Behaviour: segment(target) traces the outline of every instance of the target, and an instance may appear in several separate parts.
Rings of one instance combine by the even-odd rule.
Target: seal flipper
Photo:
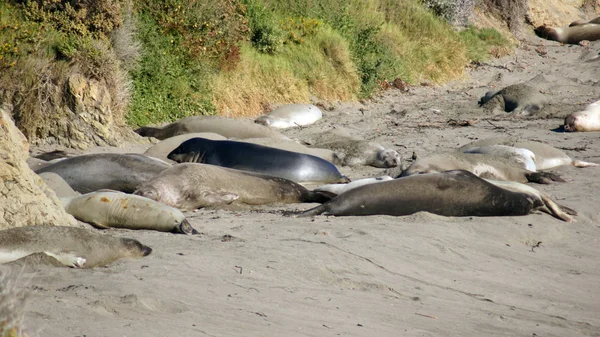
[[[301,200],[302,198],[302,202],[306,202],[308,203],[312,202],[319,203],[324,203],[336,197],[338,195],[336,194],[331,192],[325,191],[307,191],[307,193],[303,194]]]
[[[236,200],[240,198],[238,194],[222,192],[223,193],[209,191],[205,191],[200,194],[202,198],[208,205],[217,204],[222,204],[220,203],[230,204]]]
[[[320,215],[328,211],[328,208],[326,204],[324,204],[300,213],[295,216],[296,217],[306,217],[311,216]]]
[[[600,166],[600,164],[589,162],[582,161],[578,160],[573,160],[572,165],[579,168],[588,167],[595,167]]]
[[[533,182],[543,184],[550,184],[554,181],[561,182],[567,182],[559,175],[554,173],[548,172],[529,172],[531,173],[526,173],[525,176],[528,181],[529,182]]]
[[[191,235],[198,234],[200,233],[194,228],[193,228],[186,218],[174,229],[174,232],[179,233]]]
[[[49,256],[54,258],[59,261],[63,264],[69,267],[78,268],[82,268],[87,261],[85,258],[76,255],[72,252],[63,252],[55,254],[50,252],[45,251],[44,253]]]

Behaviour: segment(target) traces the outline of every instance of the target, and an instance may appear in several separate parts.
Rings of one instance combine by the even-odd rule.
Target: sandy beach
[[[420,213],[409,216],[331,217],[297,218],[284,216],[283,212],[305,210],[317,204],[272,205],[263,207],[233,206],[225,210],[205,209],[185,214],[201,235],[189,236],[148,231],[106,230],[113,235],[135,238],[154,249],[151,255],[137,260],[121,260],[106,267],[93,269],[43,268],[23,271],[23,287],[33,292],[24,317],[27,336],[112,336],[526,336],[600,336],[600,211],[597,194],[600,187],[600,168],[562,167],[553,171],[569,181],[547,185],[532,185],[559,202],[580,212],[574,223],[565,223],[544,213],[515,217],[472,217],[456,218]],[[559,130],[565,116],[600,98],[599,61],[583,62],[599,52],[600,43],[591,43],[588,47],[563,45],[529,36],[512,55],[470,67],[463,80],[440,86],[412,86],[408,92],[391,89],[369,102],[339,103],[324,111],[324,119],[310,126],[282,131],[289,137],[296,140],[313,133],[340,127],[402,153],[405,167],[414,153],[419,157],[452,150],[477,139],[507,135],[545,142],[568,153],[573,158],[600,163],[599,132],[564,133]],[[492,117],[476,104],[484,92],[531,80],[551,100],[544,117]],[[343,173],[353,179],[398,173],[398,169],[358,168],[341,167]],[[149,145],[130,145],[117,149],[91,149],[87,152],[144,150]],[[468,120],[472,126],[459,126]]]

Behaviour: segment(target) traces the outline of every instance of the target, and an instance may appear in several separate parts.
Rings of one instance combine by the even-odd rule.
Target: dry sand
[[[188,215],[201,236],[186,236],[147,231],[107,230],[112,234],[136,238],[154,249],[150,256],[137,260],[122,260],[102,269],[82,270],[63,268],[42,268],[25,273],[30,281],[22,286],[34,292],[24,318],[29,336],[473,336],[600,336],[600,209],[597,195],[600,188],[600,169],[565,167],[555,170],[570,182],[534,186],[579,212],[576,223],[566,223],[544,214],[515,217],[481,217],[449,218],[423,213],[402,217],[387,216],[291,218],[282,216],[281,211],[308,209],[315,204],[301,204],[222,210],[201,210]],[[515,54],[469,70],[467,79],[441,87],[415,87],[406,94],[392,89],[373,102],[339,104],[319,122],[306,128],[283,131],[292,139],[340,125],[365,138],[397,149],[405,159],[453,149],[479,138],[508,135],[543,141],[562,149],[575,158],[600,163],[599,133],[566,133],[551,131],[562,124],[562,117],[600,98],[599,62],[580,63],[585,47],[563,45],[531,37]],[[538,75],[545,76],[536,80],[554,104],[548,108],[561,118],[488,118],[476,104],[485,91],[528,80]],[[386,170],[367,167],[352,169],[345,167],[341,171],[352,178],[382,175]],[[475,126],[452,126],[452,121],[475,120]],[[591,44],[591,53],[597,53],[600,44]]]

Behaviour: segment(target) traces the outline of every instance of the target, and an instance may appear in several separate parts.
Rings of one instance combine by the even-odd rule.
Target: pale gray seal
[[[509,216],[526,215],[539,210],[545,210],[545,205],[540,199],[530,197],[527,193],[514,192],[499,187],[482,179],[467,171],[461,170],[454,170],[438,173],[432,173],[400,178],[384,182],[362,186],[342,194],[323,204],[299,214],[299,216],[310,216],[322,214],[342,216],[386,215],[401,216],[423,211],[444,216]]]
[[[105,265],[121,258],[140,258],[151,253],[152,249],[133,239],[116,237],[99,233],[93,230],[71,227],[39,226],[27,226],[0,231],[0,263],[7,263],[37,253],[44,253],[54,258],[69,267],[90,268]]]
[[[75,191],[74,191],[70,185],[61,177],[57,174],[52,172],[43,172],[38,174],[40,178],[42,178],[48,187],[54,192],[57,197],[70,197],[80,195]]]
[[[163,140],[175,136],[188,133],[210,132],[219,134],[227,138],[236,138],[240,139],[249,138],[262,138],[267,137],[271,138],[288,139],[287,137],[276,131],[268,127],[254,123],[252,121],[214,116],[191,116],[179,120],[163,127],[142,127],[134,131],[142,136],[149,137],[154,137]]]
[[[337,195],[341,194],[356,188],[360,186],[377,183],[385,181],[392,180],[393,178],[387,175],[385,176],[355,180],[351,182],[343,184],[330,184],[324,185],[314,189],[315,192],[328,192]]]
[[[289,104],[276,108],[268,114],[260,117],[255,120],[255,123],[261,124],[270,127],[280,129],[309,125],[314,123],[322,118],[322,112],[317,106],[310,104]]]
[[[583,111],[574,112],[567,116],[564,120],[564,130],[568,132],[579,132],[600,131],[600,101],[598,101],[588,105]]]
[[[589,20],[578,20],[574,21],[569,24],[569,27],[581,25],[590,24],[600,24],[600,17],[596,17],[596,18]]]
[[[184,142],[169,154],[168,158],[179,163],[186,162],[195,162],[260,173],[304,183],[323,183],[348,182],[347,178],[342,175],[334,164],[318,157],[254,144],[236,141],[214,141],[202,138],[194,138]]]
[[[504,158],[494,156],[486,154],[453,152],[449,153],[435,154],[428,157],[419,158],[412,162],[410,166],[404,170],[400,176],[402,177],[426,173],[436,173],[451,170],[465,170],[483,178],[513,181],[525,183],[529,182],[546,183],[553,181],[565,181],[557,175],[549,172],[532,172],[527,170],[521,165],[517,163],[508,161]]]
[[[187,140],[193,138],[202,138],[214,140],[225,140],[228,138],[215,133],[211,133],[204,132],[200,133],[189,133],[171,137],[163,140],[147,149],[143,154],[149,156],[163,160],[167,162],[173,162],[167,158],[168,154],[176,148],[182,143]],[[271,138],[267,138],[272,142],[274,140]]]
[[[531,151],[527,149],[514,147],[505,145],[487,145],[489,146],[473,147],[462,152],[467,153],[477,153],[490,155],[497,158],[502,158],[512,162],[514,162],[529,171],[536,172],[537,168],[535,162],[535,154]]]
[[[459,152],[466,152],[474,148],[491,146],[496,145],[504,145],[512,147],[516,149],[526,149],[532,152],[535,155],[533,159],[535,164],[536,170],[546,170],[565,165],[570,165],[581,168],[584,167],[599,166],[599,164],[573,159],[569,157],[566,153],[547,144],[534,141],[521,140],[515,137],[494,137],[476,141],[465,145],[458,149]]]
[[[64,159],[35,171],[35,173],[52,172],[57,174],[63,178],[75,191],[82,193],[86,193],[103,189],[110,189],[130,193],[134,191],[137,186],[165,169],[169,168],[171,165],[158,159],[139,154],[127,154],[102,153],[96,154],[82,155]]]
[[[392,149],[385,148],[381,145],[377,143],[364,140],[345,139],[340,140],[315,144],[320,147],[332,150],[340,160],[343,166],[370,166],[380,168],[386,168],[397,167],[401,162],[401,158],[398,152]]]
[[[175,208],[138,195],[126,194],[121,192],[104,190],[85,194],[80,196],[60,198],[65,211],[79,220],[103,229],[110,228],[144,229],[187,234],[196,234],[196,231],[185,218],[185,215]]]
[[[590,41],[595,41],[600,39],[600,25],[596,24],[583,24],[581,25],[576,25],[569,27],[557,28],[559,27],[550,27],[545,24],[534,29],[535,33],[538,37],[566,44],[579,44],[580,42],[585,40]]]
[[[161,173],[149,181],[139,186],[134,193],[183,210],[193,210],[199,208],[237,202],[252,205],[258,205],[278,203],[323,202],[329,200],[331,196],[320,193],[309,191],[304,187],[290,180],[211,165],[192,163],[178,164]]]
[[[489,113],[497,114],[499,113],[508,112],[514,115],[533,115],[539,113],[548,102],[546,97],[536,89],[526,84],[521,83],[508,86],[498,91],[489,91],[480,99],[479,104],[485,110]]]

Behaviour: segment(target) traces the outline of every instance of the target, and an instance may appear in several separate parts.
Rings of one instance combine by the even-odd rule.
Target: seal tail
[[[309,191],[303,196],[302,201],[305,202],[311,202],[320,203],[322,204],[336,197],[338,195],[336,194],[331,192],[325,191]]]
[[[314,216],[322,214],[327,211],[327,206],[325,205],[320,205],[316,207],[300,213],[295,217],[303,217]]]
[[[143,137],[149,137],[153,135],[158,131],[162,129],[159,128],[151,127],[144,126],[146,127],[141,127],[135,130],[134,132]]]
[[[596,167],[600,166],[600,164],[589,162],[582,161],[578,160],[573,160],[572,165],[579,168],[588,167]]]

